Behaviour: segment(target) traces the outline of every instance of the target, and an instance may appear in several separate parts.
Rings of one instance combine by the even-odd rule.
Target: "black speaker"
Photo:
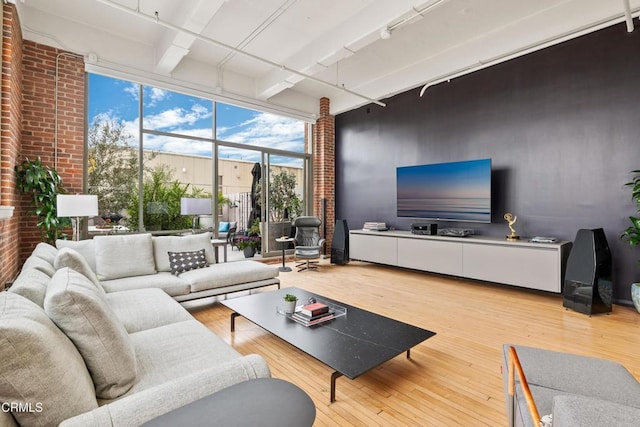
[[[337,220],[335,226],[332,242],[331,251],[331,264],[343,265],[349,263],[349,230],[346,220]]]
[[[613,289],[611,276],[612,268],[611,253],[603,230],[603,228],[589,230],[584,228],[578,231],[567,261],[563,293],[563,306],[587,315],[612,312]]]

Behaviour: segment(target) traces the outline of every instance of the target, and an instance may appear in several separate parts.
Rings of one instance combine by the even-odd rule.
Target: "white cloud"
[[[240,124],[234,128],[219,129],[218,135],[221,140],[270,148],[275,148],[283,150],[298,152],[303,152],[304,148],[304,124],[297,120],[267,113],[257,113],[254,117]]]
[[[139,98],[139,85],[136,83],[128,83],[124,88],[124,92],[128,94],[137,102]]]
[[[151,88],[147,88],[150,90],[149,97],[150,102],[149,102],[148,106],[154,106],[168,98],[170,96],[170,92],[166,90],[158,88],[152,87]]]
[[[166,110],[154,115],[146,115],[144,119],[144,126],[146,129],[159,130],[169,130],[172,132],[178,132],[177,127],[184,125],[194,125],[197,121],[211,117],[212,111],[200,105],[196,104],[188,110],[183,108],[178,107]]]

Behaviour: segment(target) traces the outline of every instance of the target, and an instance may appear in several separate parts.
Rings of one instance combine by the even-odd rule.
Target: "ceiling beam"
[[[197,37],[184,32],[175,32],[171,33],[167,32],[170,39],[166,41],[157,53],[158,59],[154,71],[156,73],[169,76],[187,54]],[[225,2],[225,0],[201,0],[193,10],[189,17],[179,26],[186,29],[195,34],[201,34],[211,20]]]
[[[390,27],[395,29],[401,25],[417,22],[422,16],[418,11],[427,11],[446,2],[448,0],[429,0],[416,7],[415,0],[397,0],[393,2],[374,2],[364,9],[332,29],[328,33],[302,48],[298,52],[287,59],[286,63],[291,67],[312,75],[336,64],[341,60],[352,56],[360,50],[381,39],[381,29]],[[300,80],[296,75],[283,73],[279,70],[272,70],[256,83],[256,94],[259,99],[266,100]],[[311,57],[308,52],[314,52],[317,56]],[[337,80],[336,84],[342,83]]]

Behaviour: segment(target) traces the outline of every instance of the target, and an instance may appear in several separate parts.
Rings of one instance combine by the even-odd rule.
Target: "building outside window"
[[[246,230],[257,217],[266,234],[269,222],[281,221],[283,215],[275,215],[276,205],[269,193],[284,176],[295,191],[295,206],[287,206],[288,217],[308,212],[307,200],[310,193],[310,155],[307,151],[309,136],[303,121],[216,102],[210,100],[94,74],[89,74],[88,142],[87,171],[89,193],[98,195],[101,218],[95,218],[92,231],[98,233],[112,230],[115,224],[119,231],[153,231],[185,229],[191,227],[191,218],[180,214],[180,197],[207,197],[217,209],[217,215],[200,218],[201,227],[215,227],[221,221],[238,223],[238,230]],[[254,177],[256,169],[260,172],[261,180],[258,186],[260,200],[256,200]],[[280,250],[267,245],[263,248],[265,253]]]

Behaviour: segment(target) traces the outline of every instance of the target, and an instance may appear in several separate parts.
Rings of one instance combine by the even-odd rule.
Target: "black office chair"
[[[321,222],[319,218],[311,216],[302,216],[294,220],[293,225],[296,229],[296,233],[294,239],[294,258],[296,262],[302,260],[304,261],[296,265],[297,271],[310,270],[316,270],[319,263],[312,260],[319,260],[322,254],[323,248],[326,242],[325,238],[320,238],[319,229]]]

